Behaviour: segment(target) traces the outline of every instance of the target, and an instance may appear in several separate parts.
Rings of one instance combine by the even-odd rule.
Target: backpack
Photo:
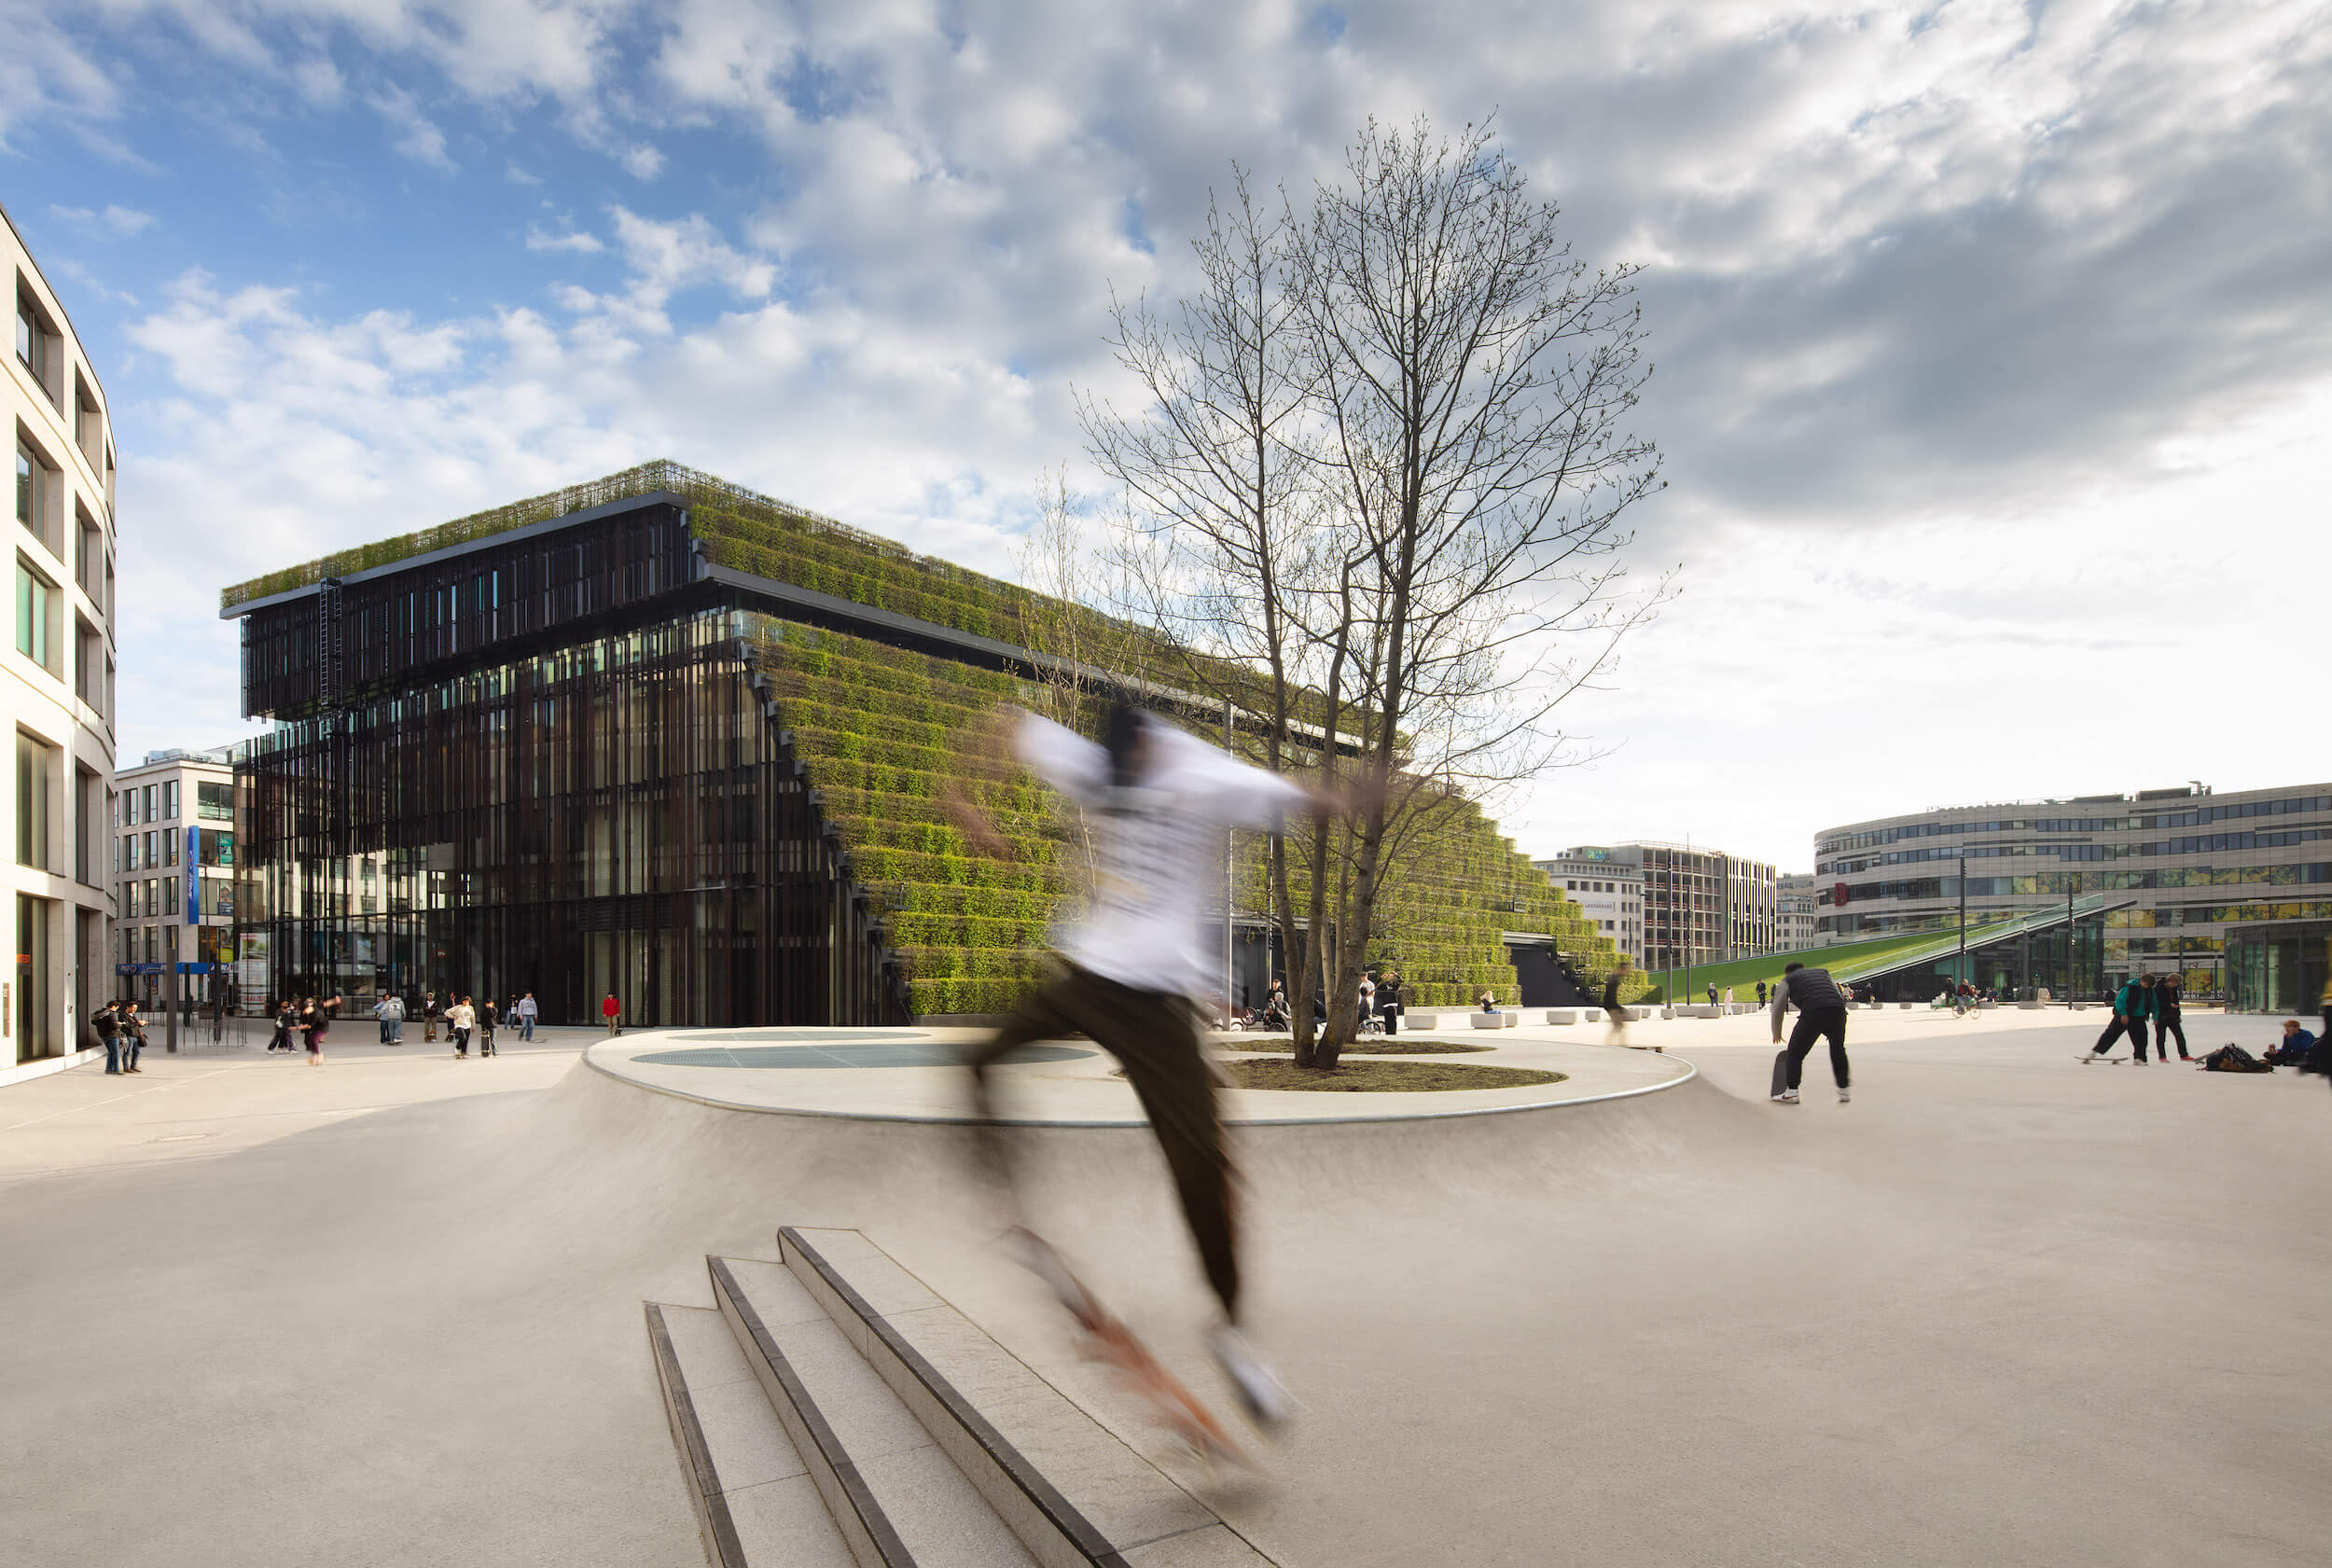
[[[2208,1053],[2203,1059],[2202,1071],[2254,1074],[2273,1073],[2272,1065],[2260,1061],[2239,1046],[2230,1043]]]

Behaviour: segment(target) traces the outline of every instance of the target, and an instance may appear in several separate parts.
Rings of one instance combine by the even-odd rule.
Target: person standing
[[[143,1072],[138,1063],[146,1041],[144,1021],[138,1013],[136,1001],[132,999],[123,1003],[118,1021],[121,1036],[122,1072],[134,1074]]]
[[[273,1033],[267,1049],[271,1051],[282,1050],[287,1052],[292,1049],[291,1034],[297,1022],[297,1010],[294,1002],[288,997],[274,1005],[272,1011]]]
[[[515,1005],[514,1014],[517,1019],[521,1043],[532,1043],[538,1014],[538,1006],[531,991],[524,993]]]
[[[608,1034],[611,1038],[618,1035],[621,1006],[617,994],[611,991],[604,999],[601,1009]]]
[[[2117,992],[2113,1006],[2114,1016],[2089,1052],[2077,1060],[2087,1062],[2103,1059],[2113,1044],[2126,1033],[2131,1041],[2137,1064],[2144,1064],[2146,1057],[2146,1022],[2150,1013],[2149,994],[2154,977],[2149,974],[2126,979]]]
[[[2155,1052],[2158,1060],[2168,1061],[2165,1042],[2167,1037],[2174,1036],[2177,1042],[2179,1060],[2192,1061],[2182,1022],[2183,975],[2165,975],[2156,982],[2152,997]]]
[[[1403,998],[1403,982],[1399,972],[1395,970],[1388,972],[1377,992],[1377,1004],[1381,1017],[1383,1031],[1387,1037],[1397,1035]]]
[[[1706,989],[1708,1003],[1713,1006],[1716,1005],[1718,1001],[1718,991],[1714,982],[1709,982]]]
[[[381,998],[374,1010],[380,1024],[380,1043],[384,1046],[397,1046],[401,1044],[401,1025],[404,1016],[404,1008],[401,997],[392,991]]]
[[[475,1013],[466,997],[457,995],[445,1013],[450,1037],[454,1048],[453,1056],[456,1060],[466,1059],[475,1025]]]
[[[1375,1001],[1377,989],[1373,977],[1364,971],[1361,977],[1358,991],[1356,1017],[1362,1020],[1374,1020],[1377,1017]]]
[[[1060,936],[1064,970],[1024,999],[988,1042],[969,1053],[976,1122],[993,1129],[990,1075],[994,1064],[1021,1045],[1082,1032],[1119,1061],[1151,1123],[1222,1318],[1206,1335],[1209,1348],[1253,1418],[1270,1425],[1290,1413],[1288,1395],[1240,1331],[1238,1256],[1230,1161],[1225,1146],[1215,1080],[1194,1025],[1193,999],[1212,988],[1214,969],[1199,941],[1201,894],[1217,880],[1226,827],[1275,828],[1285,811],[1308,807],[1319,817],[1341,808],[1297,782],[1242,763],[1139,708],[1120,703],[1109,712],[1102,745],[1018,708],[999,709],[986,736],[965,738],[963,770],[992,778],[1010,756],[1083,810],[1095,826],[1097,874],[1085,919]],[[966,839],[987,853],[1009,852],[1002,834],[960,791],[950,789],[946,803]],[[1023,1231],[1017,1239],[1036,1268],[1048,1249]],[[996,1133],[985,1141],[996,1169],[1008,1173]]]
[[[422,1006],[423,1018],[424,1024],[424,1043],[435,1043],[441,1012],[440,1005],[435,991],[424,991]]]
[[[1765,1007],[1768,997],[1768,986],[1766,981],[1760,979],[1756,986],[1756,1006],[1761,1010]]]
[[[1794,1004],[1800,1015],[1788,1038],[1785,1080],[1770,1097],[1779,1103],[1798,1104],[1803,1061],[1817,1038],[1826,1038],[1839,1103],[1851,1101],[1849,1062],[1845,1047],[1846,1000],[1827,970],[1809,968],[1799,962],[1787,964],[1782,980],[1773,991],[1770,1010],[1772,1041],[1782,1044],[1784,1016]]]
[[[90,1018],[90,1024],[101,1042],[105,1053],[105,1075],[118,1075],[121,1071],[121,1036],[118,1006],[107,1002]]]
[[[1728,1013],[1729,1014],[1734,1005],[1734,994],[1733,988],[1728,985],[1724,988],[1722,1003]]]
[[[495,1055],[495,1031],[498,1020],[496,1006],[491,997],[477,1011],[477,1026],[480,1058]]]

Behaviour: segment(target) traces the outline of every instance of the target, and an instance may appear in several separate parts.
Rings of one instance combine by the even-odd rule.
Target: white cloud
[[[49,210],[53,216],[84,232],[118,238],[132,237],[150,227],[156,220],[153,215],[111,203],[101,211],[86,208],[51,205]]]
[[[631,146],[619,156],[618,161],[625,170],[635,178],[644,181],[653,181],[664,167],[664,155],[653,146],[641,144]]]
[[[371,104],[400,132],[391,144],[394,150],[411,160],[451,173],[457,167],[447,152],[447,140],[443,131],[423,113],[412,95],[403,89],[393,87],[374,95]]]
[[[605,251],[604,243],[589,231],[574,231],[556,234],[547,233],[535,227],[530,227],[526,240],[526,248],[531,251],[561,251],[583,254],[598,254]]]

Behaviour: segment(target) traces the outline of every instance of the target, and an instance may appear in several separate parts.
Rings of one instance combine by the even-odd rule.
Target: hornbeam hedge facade
[[[590,1020],[611,990],[635,1024],[871,1023],[999,1011],[1043,967],[1045,930],[1078,888],[1074,831],[1032,780],[1000,785],[990,802],[1014,846],[1001,860],[970,852],[935,800],[953,730],[998,701],[1057,701],[1059,662],[1020,646],[1033,610],[1052,625],[1073,616],[1116,654],[1115,679],[1155,698],[1184,657],[1152,636],[665,462],[267,576],[226,591],[221,613],[243,619],[245,710],[275,721],[241,770],[244,818],[236,909],[245,951],[269,954],[271,990],[367,998],[387,989],[500,996],[533,990],[548,1017]],[[1422,1004],[1457,1005],[1488,985],[1515,995],[1509,939],[1549,941],[1582,983],[1598,983],[1617,953],[1469,801],[1450,798],[1396,873],[1371,953],[1402,967]],[[1259,840],[1235,845],[1234,923],[1254,935],[1262,907]]]

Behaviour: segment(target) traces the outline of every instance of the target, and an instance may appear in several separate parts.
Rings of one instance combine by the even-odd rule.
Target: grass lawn
[[[1558,1072],[1451,1063],[1370,1061],[1345,1056],[1335,1071],[1326,1073],[1296,1067],[1292,1062],[1236,1060],[1223,1063],[1236,1086],[1243,1089],[1329,1092],[1409,1092],[1489,1089],[1562,1082],[1568,1075]]]
[[[1390,1056],[1451,1054],[1491,1050],[1492,1046],[1426,1038],[1395,1037],[1389,1038],[1367,1037],[1346,1048],[1344,1055]],[[1220,1049],[1264,1054],[1293,1055],[1293,1042],[1267,1039],[1235,1044],[1221,1042]]]

